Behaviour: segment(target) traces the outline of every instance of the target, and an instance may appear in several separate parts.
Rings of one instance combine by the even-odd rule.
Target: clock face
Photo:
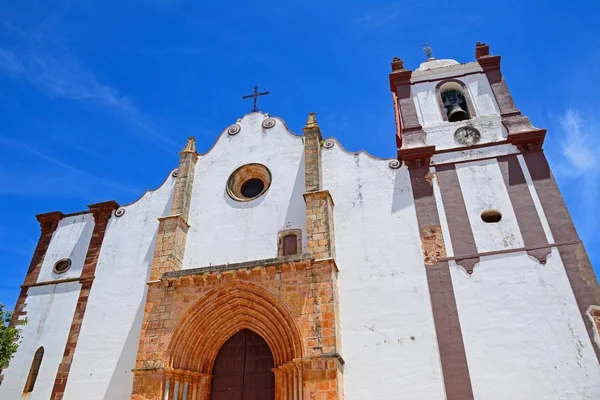
[[[481,138],[481,134],[476,128],[469,126],[458,128],[455,132],[454,137],[457,143],[464,145],[473,145],[479,142]]]

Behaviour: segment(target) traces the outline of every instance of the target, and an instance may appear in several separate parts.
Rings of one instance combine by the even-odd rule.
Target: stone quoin
[[[160,187],[126,206],[112,201],[90,205],[88,210],[71,214],[56,212],[37,215],[42,231],[21,289],[11,325],[22,324],[23,340],[9,366],[1,372],[0,400],[350,400],[383,399],[473,400],[600,399],[600,287],[544,155],[545,130],[538,128],[518,109],[501,72],[500,57],[491,53],[488,45],[477,42],[474,61],[465,63],[430,57],[413,71],[406,68],[402,60],[394,57],[389,76],[393,105],[397,159],[379,159],[364,152],[348,153],[336,139],[324,137],[315,114],[310,112],[301,136],[290,132],[283,119],[255,110],[236,121],[223,121],[223,130],[210,150],[200,155],[191,136]]]

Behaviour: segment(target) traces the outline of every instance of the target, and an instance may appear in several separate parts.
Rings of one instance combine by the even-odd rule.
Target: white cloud
[[[569,108],[560,119],[560,125],[563,132],[562,141],[562,155],[564,156],[565,168],[562,172],[575,177],[579,176],[585,173],[593,173],[595,168],[598,164],[598,145],[596,140],[588,130],[593,129],[594,125],[590,120],[584,123],[579,112]]]
[[[564,194],[574,215],[574,219],[580,223],[582,236],[591,238],[597,229],[599,214],[597,210],[600,191],[600,171],[597,167],[600,160],[600,141],[594,133],[598,131],[598,125],[592,117],[577,110],[568,109],[558,119],[560,130],[556,144],[560,147],[554,151],[554,158],[557,162],[554,170],[564,190]]]

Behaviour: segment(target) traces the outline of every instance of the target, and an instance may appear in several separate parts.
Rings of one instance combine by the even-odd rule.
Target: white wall
[[[476,399],[494,400],[567,399],[600,399],[600,366],[597,361],[558,252],[554,249],[545,266],[523,252],[483,257],[471,276],[451,261],[451,273],[472,384]],[[494,159],[467,163],[457,165],[457,173],[478,252],[482,252],[523,247],[523,241],[498,164]],[[481,221],[480,214],[484,208],[498,208],[504,217],[498,224],[487,224]]]
[[[134,203],[125,207],[125,214],[118,218],[113,216],[110,220],[105,235],[96,270],[95,276],[64,396],[64,400],[129,400],[134,379],[131,371],[135,366],[139,339],[145,304],[146,284],[149,275],[158,224],[158,217],[169,215],[175,181],[170,175],[160,188],[152,192],[148,192],[140,199]]]
[[[25,309],[29,323],[23,327],[23,340],[8,369],[2,373],[6,376],[0,388],[0,399],[19,399],[23,391],[35,352],[42,345],[45,350],[39,375],[33,392],[27,397],[33,400],[47,400],[50,396],[58,368],[62,358],[79,294],[80,283],[70,283],[29,288]],[[93,217],[90,213],[64,218],[60,221],[53,235],[43,262],[37,282],[42,282],[80,276],[94,224]],[[52,271],[55,262],[64,258],[70,258],[72,262],[71,268],[63,274],[56,274]]]
[[[252,113],[244,116],[239,122],[241,130],[236,136],[222,134],[212,149],[197,160],[189,219],[189,228],[183,268],[190,268],[268,258],[277,256],[277,233],[283,229],[296,228],[303,230],[303,248],[306,244],[305,236],[306,230],[304,194],[304,150],[303,139],[291,134],[279,118],[272,129],[264,129],[261,125],[266,116],[261,113]],[[231,199],[226,192],[226,183],[231,173],[239,167],[249,163],[262,163],[272,172],[272,182],[270,188],[263,196],[249,202],[238,202]]]
[[[62,359],[81,285],[77,282],[29,288],[26,308],[28,323],[23,326],[23,339],[14,357],[10,363],[9,368],[3,371],[4,379],[0,389],[0,399],[7,400],[16,400],[21,398],[35,352],[42,345],[45,351],[34,390],[26,398],[30,400],[49,400],[57,372]]]
[[[79,277],[81,273],[94,226],[94,219],[91,213],[63,218],[59,223],[45,256],[43,262],[37,282],[42,282],[68,278]],[[59,259],[70,258],[72,262],[71,267],[64,274],[54,274],[53,269],[54,265]]]
[[[407,169],[393,170],[388,168],[388,160],[377,160],[363,153],[353,154],[347,153],[337,144],[331,149],[323,148],[323,166],[324,188],[330,191],[334,202],[336,253],[336,260],[339,270],[339,290],[341,325],[342,355],[346,363],[344,369],[345,399],[350,400],[377,399],[424,399],[433,400],[445,398],[437,343],[410,181]]]

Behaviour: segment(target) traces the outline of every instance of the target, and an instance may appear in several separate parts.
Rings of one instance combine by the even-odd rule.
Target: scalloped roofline
[[[268,112],[257,111],[255,112],[250,112],[245,114],[241,117],[236,119],[234,123],[229,125],[221,131],[221,132],[208,150],[202,153],[198,153],[199,156],[203,156],[207,155],[212,151],[222,138],[232,126],[237,125],[245,118],[253,114],[260,114],[265,117],[267,117],[263,119],[271,118],[275,119],[282,123],[285,130],[288,134],[295,138],[303,138],[304,135],[297,134],[290,130],[284,119],[280,117],[275,117],[271,116]]]
[[[397,158],[390,158],[378,157],[373,155],[364,149],[355,152],[347,150],[336,137],[327,137],[323,142],[323,147],[329,149],[333,147],[333,144],[336,144],[341,150],[347,154],[356,156],[357,155],[365,155],[370,158],[377,161],[390,161],[397,160]],[[331,147],[326,145],[328,142],[332,143]]]
[[[253,114],[261,114],[265,119],[272,118],[282,124],[284,129],[287,134],[294,138],[304,140],[304,134],[298,134],[293,132],[288,126],[284,119],[276,116],[272,116],[267,112],[258,111],[256,112],[250,112],[245,114],[241,117],[236,119],[236,121],[222,130],[210,148],[205,153],[197,153],[200,157],[205,156],[211,152],[220,140],[222,136],[228,134],[227,131],[234,125],[238,125],[243,119],[252,115]],[[332,136],[323,140],[323,147],[327,148],[327,142],[333,143],[330,148],[335,144],[346,154],[355,156],[358,155],[365,155],[371,159],[378,161],[392,161],[397,159],[395,158],[387,158],[375,156],[363,149],[355,152],[347,150],[338,139]],[[166,177],[161,184],[154,188],[145,190],[141,195],[131,202],[118,206],[121,207],[128,207],[133,205],[142,200],[147,194],[155,192],[162,188],[173,175],[178,168],[174,168]],[[89,210],[83,210],[63,215],[65,217],[75,216],[92,212]]]

